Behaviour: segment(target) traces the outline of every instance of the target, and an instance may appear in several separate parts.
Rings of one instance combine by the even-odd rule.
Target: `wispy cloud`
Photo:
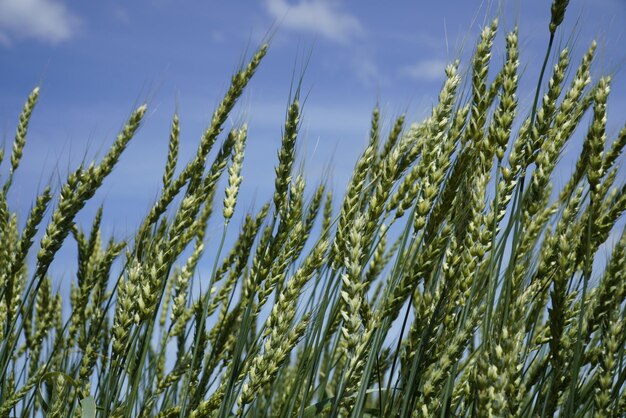
[[[1,31],[0,33],[0,45],[9,46],[10,46],[11,42],[9,37],[3,33]]]
[[[281,26],[293,30],[317,34],[331,41],[346,44],[362,35],[364,31],[362,26],[358,19],[352,15],[339,9],[336,2],[325,0],[303,0],[291,5],[287,0],[266,0],[266,7],[269,14],[280,22]]]
[[[411,65],[405,66],[400,69],[400,74],[416,80],[427,81],[432,81],[442,79],[445,75],[445,68],[448,63],[446,61],[439,59],[425,59]]]
[[[124,8],[120,6],[117,6],[112,9],[112,16],[115,21],[121,24],[125,25],[129,25],[131,22],[131,18],[129,12]]]
[[[373,52],[369,50],[365,50],[356,48],[351,61],[352,70],[358,81],[365,86],[372,87],[379,87],[386,84],[389,80],[388,78],[378,65]]]
[[[26,38],[36,39],[55,44],[69,39],[74,35],[80,20],[63,4],[56,0],[1,0],[0,5],[0,38],[5,45],[10,43],[13,39]]]

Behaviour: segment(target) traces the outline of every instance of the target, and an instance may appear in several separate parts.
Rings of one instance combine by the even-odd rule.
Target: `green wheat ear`
[[[551,8],[551,18],[549,26],[549,30],[552,36],[556,31],[556,29],[560,26],[563,21],[565,14],[565,12],[569,2],[569,0],[553,0]]]
[[[247,136],[247,126],[243,126],[239,131],[236,138],[233,152],[232,163],[228,170],[229,175],[228,182],[228,186],[225,192],[223,215],[226,223],[232,218],[234,211],[240,185],[243,179],[241,173]]]
[[[11,165],[9,173],[9,177],[4,186],[4,193],[6,194],[12,182],[14,173],[17,169],[21,160],[26,141],[26,137],[32,113],[38,100],[40,88],[36,86],[29,95],[27,100],[19,117],[19,120],[12,149],[10,160]],[[0,162],[2,161],[2,157],[0,155]]]

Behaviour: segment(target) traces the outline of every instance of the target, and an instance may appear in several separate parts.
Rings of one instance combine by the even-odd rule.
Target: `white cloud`
[[[429,81],[438,80],[444,78],[446,65],[448,64],[446,61],[438,59],[428,59],[419,61],[415,64],[403,67],[400,70],[400,74],[418,80]]]
[[[295,4],[289,4],[287,0],[267,0],[266,3],[268,13],[277,20],[280,26],[294,30],[318,34],[332,41],[346,44],[363,34],[363,27],[357,18],[345,12],[340,11],[336,6],[336,2],[332,2],[327,0],[302,0]]]
[[[13,38],[32,38],[52,43],[57,43],[70,39],[75,32],[79,22],[79,18],[69,11],[65,5],[56,0],[0,0],[0,39],[4,39],[5,45]]]

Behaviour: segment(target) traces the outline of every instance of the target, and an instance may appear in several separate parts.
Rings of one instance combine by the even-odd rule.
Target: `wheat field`
[[[17,213],[8,197],[25,150],[29,121],[39,98],[39,87],[30,93],[18,121],[13,147],[0,154],[6,173],[0,193],[0,418],[19,417],[542,417],[626,417],[626,232],[623,228],[626,186],[618,174],[626,141],[626,127],[613,137],[607,130],[607,104],[612,76],[591,77],[597,43],[591,42],[581,62],[570,62],[571,51],[554,47],[554,38],[565,16],[568,0],[553,0],[547,29],[549,41],[531,108],[518,106],[521,71],[518,30],[499,27],[497,18],[483,28],[469,63],[451,62],[429,118],[417,122],[402,114],[385,130],[377,107],[372,113],[369,140],[342,195],[299,173],[294,163],[302,113],[300,91],[295,89],[288,106],[275,168],[274,192],[239,224],[233,220],[242,179],[248,131],[245,122],[226,130],[226,122],[270,46],[264,43],[234,75],[189,163],[179,162],[180,115],[173,115],[161,191],[129,239],[102,236],[106,213],[98,209],[91,225],[81,227],[75,218],[113,170],[147,114],[146,103],[134,110],[103,159],[75,167],[59,186],[45,186],[26,214]],[[64,243],[71,240],[77,248],[70,292],[62,293],[49,268]],[[579,156],[560,189],[553,186],[564,147],[574,147]],[[205,255],[208,221],[218,219],[220,246]],[[495,34],[505,34],[505,56],[492,56]]]

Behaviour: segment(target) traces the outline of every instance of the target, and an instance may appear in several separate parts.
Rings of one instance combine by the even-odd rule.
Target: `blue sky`
[[[341,194],[357,157],[367,139],[371,109],[379,102],[387,125],[394,116],[406,111],[408,121],[418,121],[428,114],[442,81],[444,65],[461,55],[465,67],[486,16],[495,16],[501,8],[501,29],[520,28],[522,73],[520,96],[521,107],[528,110],[548,37],[550,0],[522,0],[490,3],[477,0],[411,1],[272,0],[260,1],[138,1],[0,0],[0,128],[7,145],[11,142],[20,109],[29,91],[41,82],[40,102],[33,116],[22,166],[10,198],[23,214],[33,201],[36,191],[51,179],[56,186],[81,159],[102,156],[134,106],[147,101],[149,108],[147,120],[115,171],[94,199],[94,206],[105,201],[105,220],[121,235],[133,231],[159,190],[172,114],[178,108],[182,125],[183,162],[187,161],[237,66],[272,31],[271,50],[251,82],[229,124],[246,120],[250,125],[240,209],[246,209],[270,196],[276,152],[294,72],[297,79],[308,61],[303,84],[307,97],[298,153],[312,187],[332,165],[332,187]],[[616,71],[609,107],[609,132],[615,134],[623,124],[626,107],[626,78],[623,68],[626,37],[626,0],[572,0],[556,45],[573,44],[575,65],[594,37],[600,44],[594,75]],[[503,60],[502,30],[493,52],[496,65]],[[82,215],[88,225],[93,206]]]

